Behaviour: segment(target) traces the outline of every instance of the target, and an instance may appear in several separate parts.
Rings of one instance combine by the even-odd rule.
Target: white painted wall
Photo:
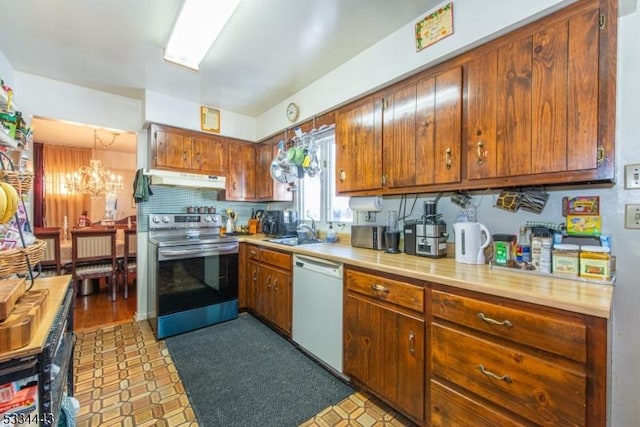
[[[364,93],[368,93],[409,75],[416,71],[443,61],[513,28],[573,2],[573,0],[540,0],[533,2],[525,2],[505,0],[495,0],[480,2],[473,0],[455,0],[454,5],[454,34],[419,52],[415,48],[415,25],[426,13],[419,16],[383,40],[364,51],[297,93],[279,103],[257,118],[257,138],[261,139],[291,125],[286,119],[285,110],[289,102],[295,102],[300,106],[299,122],[305,121],[312,117],[358,97]]]
[[[144,103],[144,120],[148,123],[155,123],[164,124],[197,131],[201,131],[200,122],[200,108],[202,104],[169,96],[159,93],[151,91],[146,91]],[[250,117],[225,110],[220,110],[220,134],[226,136],[252,141],[256,141],[256,120]]]
[[[16,82],[15,95],[24,117],[36,116],[122,130],[127,131],[138,132],[142,127],[142,103],[138,100],[111,94],[33,75],[20,72],[16,72]]]

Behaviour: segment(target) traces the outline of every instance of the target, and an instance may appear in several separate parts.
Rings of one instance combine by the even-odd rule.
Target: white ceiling
[[[0,48],[16,71],[37,75],[115,94],[142,99],[145,89],[255,117],[292,95],[362,51],[442,2],[434,0],[244,0],[204,59],[199,73],[162,61],[163,49],[182,2],[177,0],[20,0],[3,3],[0,15]],[[74,139],[84,145],[93,146],[93,128],[84,129],[73,124],[34,120],[34,134],[38,142],[68,143]],[[118,149],[135,152],[135,135],[123,135],[124,147],[113,144]],[[60,135],[67,135],[68,142],[60,141]]]

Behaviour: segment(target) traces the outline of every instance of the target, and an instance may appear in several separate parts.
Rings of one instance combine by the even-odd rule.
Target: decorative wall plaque
[[[209,132],[218,133],[220,132],[220,112],[219,110],[204,106],[201,106],[201,130]]]
[[[437,42],[453,33],[453,1],[446,5],[437,9],[415,25],[416,43],[417,52]]]

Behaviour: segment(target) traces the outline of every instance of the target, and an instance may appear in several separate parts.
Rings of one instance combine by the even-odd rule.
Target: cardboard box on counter
[[[601,232],[601,217],[598,215],[567,215],[567,219],[566,226],[568,235],[581,236],[599,236]]]

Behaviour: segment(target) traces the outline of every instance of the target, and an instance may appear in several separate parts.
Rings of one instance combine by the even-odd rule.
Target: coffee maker
[[[424,214],[420,220],[406,221],[404,229],[404,241],[405,253],[409,254],[435,258],[447,257],[447,238],[446,223],[442,220],[441,215],[436,213],[436,206],[438,198],[434,201],[427,201],[424,205]]]
[[[297,230],[299,223],[297,212],[290,210],[268,210],[264,212],[262,220],[262,230],[265,235],[269,237],[293,237],[297,236]]]

